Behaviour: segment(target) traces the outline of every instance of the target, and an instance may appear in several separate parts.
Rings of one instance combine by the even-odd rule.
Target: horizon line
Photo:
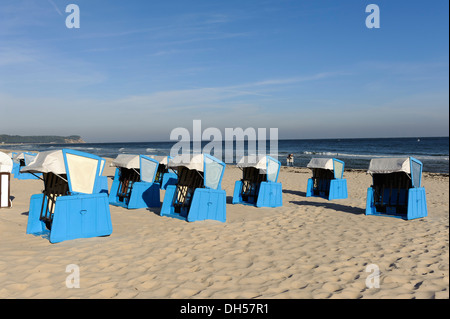
[[[450,138],[450,136],[405,136],[403,137],[350,137],[332,138],[328,137],[324,138],[290,138],[270,139],[266,139],[266,141],[273,141],[277,140],[279,141],[300,140],[334,140],[365,139],[394,139],[399,138],[397,139],[419,138],[417,139],[424,138]],[[172,143],[177,143],[183,141],[173,140],[155,140],[153,141],[122,141],[116,142],[112,141],[108,142],[85,142],[88,143],[96,144],[109,143]],[[211,142],[215,140],[189,140],[190,143],[197,142]],[[223,139],[222,142],[248,141],[247,139],[243,140],[227,140]],[[254,140],[249,141],[258,141],[258,139]],[[185,141],[186,143],[189,141]],[[30,144],[32,143],[27,143]]]

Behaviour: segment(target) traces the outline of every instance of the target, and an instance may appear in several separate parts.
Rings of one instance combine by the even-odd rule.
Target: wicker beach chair
[[[159,162],[152,158],[142,155],[119,154],[111,165],[116,167],[115,176],[110,190],[109,199],[110,204],[127,208],[132,209],[155,207],[160,207],[160,183],[156,182],[156,178]]]
[[[257,207],[277,207],[282,206],[282,184],[277,182],[281,164],[280,162],[269,156],[248,156],[243,158],[237,163],[237,167],[241,168],[243,173],[242,179],[235,182],[232,204],[245,204],[254,205]]]
[[[191,157],[187,160],[180,156],[172,159],[169,163],[169,168],[175,168],[178,177],[176,185],[168,185],[166,191],[160,215],[162,216],[177,218],[190,222],[209,219],[226,222],[226,192],[220,188],[226,164],[208,154],[199,154]]]
[[[369,166],[368,173],[372,175],[373,183],[368,189],[367,193],[366,210],[366,215],[372,215],[396,217],[408,220],[427,216],[427,208],[425,188],[421,186],[422,172],[423,164],[418,160],[412,157],[407,158],[382,158],[372,159]]]
[[[345,163],[343,161],[333,158],[312,158],[306,166],[311,169],[313,174],[312,178],[308,179],[306,196],[308,197],[315,196],[324,198],[329,200],[340,199],[344,199],[348,197],[347,182],[343,177]]]
[[[28,165],[32,162],[33,162],[35,158],[37,155],[37,153],[27,152],[24,152],[20,153],[12,153],[14,154],[13,158],[14,166],[15,166],[13,170],[14,172],[14,178],[21,180],[38,179],[42,177],[41,173],[32,174],[25,172],[21,171],[22,168]]]
[[[22,171],[34,174],[41,173],[44,184],[44,189],[42,193],[31,196],[27,228],[27,233],[36,235],[48,233],[50,242],[54,243],[79,238],[85,238],[111,235],[112,227],[107,194],[101,192],[97,192],[101,167],[102,158],[87,153],[66,149],[56,151],[41,152],[31,164],[24,167]]]

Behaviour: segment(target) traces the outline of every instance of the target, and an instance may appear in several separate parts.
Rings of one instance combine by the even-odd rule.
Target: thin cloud
[[[63,16],[63,14],[52,0],[48,0],[49,3],[53,6],[57,13],[61,16]]]
[[[224,87],[223,89],[227,89],[229,90],[236,89],[253,88],[273,86],[273,87],[299,83],[304,82],[316,81],[317,80],[343,75],[342,73],[325,72],[319,73],[307,76],[288,77],[284,78],[270,79],[266,80],[247,83],[242,84],[233,86]]]

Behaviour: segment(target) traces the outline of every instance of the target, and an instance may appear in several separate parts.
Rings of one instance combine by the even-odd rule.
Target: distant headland
[[[26,136],[12,135],[0,134],[0,144],[19,144],[28,143],[59,144],[86,143],[81,137],[77,135],[65,136],[67,137],[61,136]]]

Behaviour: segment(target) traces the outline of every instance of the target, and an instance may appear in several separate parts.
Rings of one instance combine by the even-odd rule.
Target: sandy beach
[[[186,222],[181,220],[159,216],[159,209],[144,209],[128,210],[120,207],[110,206],[113,228],[112,236],[71,240],[52,245],[47,238],[25,234],[30,196],[43,190],[43,181],[11,179],[12,209],[0,209],[0,230],[2,241],[0,248],[0,298],[180,298],[222,299],[227,298],[307,299],[407,298],[449,298],[449,176],[440,174],[424,173],[423,182],[427,196],[428,214],[426,218],[408,221],[393,218],[364,215],[367,188],[371,185],[371,176],[362,171],[345,171],[344,176],[348,184],[349,199],[330,201],[315,197],[305,197],[306,185],[312,171],[305,168],[281,168],[279,179],[283,186],[283,208],[261,208],[231,204],[234,182],[242,177],[239,168],[228,165],[221,185],[227,193],[227,223],[214,221]],[[80,271],[80,288],[68,288],[66,266],[76,264]],[[373,264],[380,268],[379,288],[370,288],[366,284],[369,274],[366,267]],[[110,187],[114,171],[108,158],[105,171]]]

